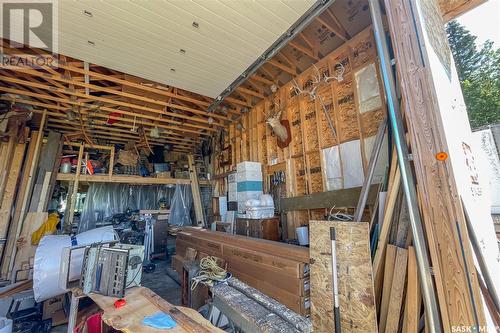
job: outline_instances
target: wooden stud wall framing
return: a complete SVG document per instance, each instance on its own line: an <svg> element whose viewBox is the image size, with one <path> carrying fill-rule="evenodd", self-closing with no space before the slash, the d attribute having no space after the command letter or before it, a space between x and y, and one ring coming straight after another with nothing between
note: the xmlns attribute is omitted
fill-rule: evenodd
<svg viewBox="0 0 500 333"><path fill-rule="evenodd" d="M328 189L326 177L326 162L321 149L337 146L340 152L340 144L356 141L359 145L360 170L363 174L367 165L370 152L365 152L364 139L375 135L385 110L385 105L378 71L376 51L371 28L367 28L330 54L315 64L320 73L329 76L335 75L341 62L344 68L343 78L340 82L334 79L322 84L317 90L317 99L312 99L306 94L297 94L293 87L293 81L281 87L276 93L275 99L268 98L264 99L241 117L242 130L230 131L230 140L235 143L233 147L234 165L245 160L258 161L269 167L283 163L286 165L288 189L287 196L291 197L326 191ZM379 85L380 104L375 109L360 113L355 73L371 64L375 66L377 76L376 81ZM291 133L291 143L284 149L278 148L276 137L265 121L265 115L269 114L275 102L283 107L282 119L289 121ZM296 226L306 224L310 218L323 218L326 212L324 209L307 211L291 212L288 224L288 232L293 234ZM312 67L295 77L295 82L304 90L311 85L311 80L318 72ZM343 187L350 183L345 181L345 173L342 161L344 157L339 152L339 165ZM333 135L322 107L324 105L335 127L336 135Z"/></svg>

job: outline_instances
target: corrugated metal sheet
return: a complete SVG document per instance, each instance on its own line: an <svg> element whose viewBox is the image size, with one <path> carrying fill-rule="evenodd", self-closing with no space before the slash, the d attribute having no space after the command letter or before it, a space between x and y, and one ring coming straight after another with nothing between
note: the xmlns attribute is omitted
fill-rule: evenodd
<svg viewBox="0 0 500 333"><path fill-rule="evenodd" d="M314 3L314 0L191 0L168 1L158 0L149 1L135 0L131 1L115 0L113 1L59 1L59 53L151 80L171 85L208 96L214 97L224 89L261 54ZM198 22L199 28L193 27L193 22ZM91 18L84 11L91 12ZM95 45L90 45L87 41L92 41ZM184 55L179 49L185 50Z"/></svg>

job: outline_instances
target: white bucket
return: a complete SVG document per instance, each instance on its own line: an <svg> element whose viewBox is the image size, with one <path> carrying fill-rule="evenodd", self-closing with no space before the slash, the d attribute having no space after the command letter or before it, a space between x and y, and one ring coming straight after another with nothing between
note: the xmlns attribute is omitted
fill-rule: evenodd
<svg viewBox="0 0 500 333"><path fill-rule="evenodd" d="M65 293L66 291L59 286L61 263L61 256L64 248L79 245L83 245L114 240L118 239L116 234L111 226L99 228L90 230L77 235L73 238L67 235L47 235L42 238L36 250L34 262L33 286L35 301L39 302ZM81 273L81 268L83 260L83 248L74 252L71 259L70 276L71 279L78 278Z"/></svg>
<svg viewBox="0 0 500 333"><path fill-rule="evenodd" d="M300 245L308 245L309 243L309 239L308 228L307 226L304 226L296 228L296 232L298 239Z"/></svg>
<svg viewBox="0 0 500 333"><path fill-rule="evenodd" d="M0 317L0 333L12 333L13 329L13 321L10 319L4 317Z"/></svg>

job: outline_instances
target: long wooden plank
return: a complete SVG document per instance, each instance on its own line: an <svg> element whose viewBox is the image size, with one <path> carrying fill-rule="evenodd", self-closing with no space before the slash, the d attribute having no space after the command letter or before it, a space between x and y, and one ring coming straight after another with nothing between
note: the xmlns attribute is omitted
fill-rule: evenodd
<svg viewBox="0 0 500 333"><path fill-rule="evenodd" d="M315 193L303 196L284 198L280 198L280 208L284 211L290 211L306 209L329 208L333 206L340 207L356 207L356 206L361 190L360 186L355 188L343 189L331 191ZM374 203L377 192L378 185L372 185L370 188L367 201L369 205Z"/></svg>
<svg viewBox="0 0 500 333"><path fill-rule="evenodd" d="M196 223L199 226L205 226L205 221L203 209L201 201L200 190L197 171L193 155L188 155L188 161L190 180L191 184L191 188L195 213Z"/></svg>
<svg viewBox="0 0 500 333"><path fill-rule="evenodd" d="M373 263L375 290L380 291L382 282L382 275L384 267L384 262L387 244L389 239L389 235L391 223L395 205L399 190L401 177L399 169L398 168L395 172L394 180L392 185L391 190L386 200L386 209L384 213L384 217L381 228L374 259Z"/></svg>
<svg viewBox="0 0 500 333"><path fill-rule="evenodd" d="M491 224L491 218L481 193L481 177L475 170L472 136L458 78L444 28L444 24L437 0L386 0L385 4L402 95L405 102L406 117L420 204L429 250L443 327L443 331L448 332L455 326L485 326L485 317L477 275L473 272L466 272L465 267L474 267L472 251L467 233L463 231L461 242L457 225L462 231L467 230L460 197L469 205L471 214L480 219L476 222L482 226ZM435 155L445 151L450 158L440 162ZM485 235L485 246L498 249L496 244L487 244Z"/></svg>
<svg viewBox="0 0 500 333"><path fill-rule="evenodd" d="M0 239L5 239L7 235L11 219L11 215L13 208L13 204L17 194L18 179L21 172L22 162L24 157L26 145L25 143L20 143L15 145L8 175L5 182L6 183L3 198L1 202L0 213ZM0 246L0 256L2 255L5 245L4 241Z"/></svg>
<svg viewBox="0 0 500 333"><path fill-rule="evenodd" d="M394 272L391 286L386 286L389 288L391 293L388 306L388 313L384 333L397 333L399 325L403 299L407 267L407 250L398 247L396 253L394 268Z"/></svg>
<svg viewBox="0 0 500 333"><path fill-rule="evenodd" d="M388 314L389 302L391 291L395 266L396 254L397 250L396 246L390 244L387 246L384 270L383 284L381 288L376 290L377 300L377 308L381 310L379 310L379 332L385 332L386 323Z"/></svg>
<svg viewBox="0 0 500 333"><path fill-rule="evenodd" d="M420 315L421 307L420 282L419 284L418 278L417 265L414 248L411 245L408 249L408 269L407 278L406 297L406 301L402 333L412 333L418 331L418 327Z"/></svg>
<svg viewBox="0 0 500 333"><path fill-rule="evenodd" d="M342 332L377 332L377 320L373 285L368 223L358 222L310 221L310 236L311 242L310 246L311 260L311 315L314 332L334 332L333 301L331 245L330 238L330 227L334 227L336 235L336 252L338 267L338 284L340 308L340 316Z"/></svg>
<svg viewBox="0 0 500 333"><path fill-rule="evenodd" d="M31 180L30 173L32 164L36 155L36 150L38 141L39 133L38 131L32 131L31 136L26 155L26 158L23 164L23 168L21 181L18 187L18 193L16 199L14 212L9 230L3 258L2 257L1 276L3 279L7 279L10 261L18 231L19 220L26 196L29 192L28 188Z"/></svg>
<svg viewBox="0 0 500 333"><path fill-rule="evenodd" d="M238 235L233 235L226 233L190 227L184 227L180 233L183 233L188 235L193 234L201 237L202 238L229 242L227 243L251 250L260 251L278 256L287 258L301 262L308 263L309 261L309 250L306 248L294 245L267 240L247 237Z"/></svg>

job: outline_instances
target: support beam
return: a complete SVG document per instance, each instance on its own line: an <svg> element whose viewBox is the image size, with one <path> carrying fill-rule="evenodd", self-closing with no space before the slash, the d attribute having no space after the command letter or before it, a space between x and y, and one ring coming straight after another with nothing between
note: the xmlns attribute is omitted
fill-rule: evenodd
<svg viewBox="0 0 500 333"><path fill-rule="evenodd" d="M203 210L201 200L199 183L198 182L198 177L195 164L193 155L188 155L188 160L190 179L193 198L194 209L195 211L196 222L198 226L206 226L204 218Z"/></svg>

